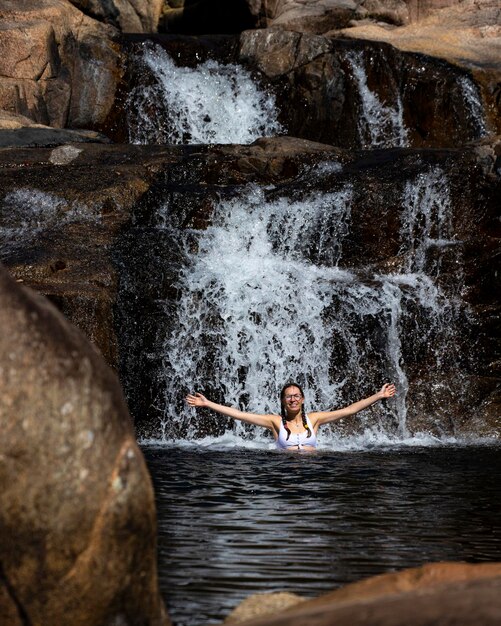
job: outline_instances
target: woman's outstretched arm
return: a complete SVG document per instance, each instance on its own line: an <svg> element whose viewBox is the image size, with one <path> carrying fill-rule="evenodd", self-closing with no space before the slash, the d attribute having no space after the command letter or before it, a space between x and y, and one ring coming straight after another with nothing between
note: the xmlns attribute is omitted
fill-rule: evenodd
<svg viewBox="0 0 501 626"><path fill-rule="evenodd" d="M389 398L395 395L396 389L394 384L385 383L379 392L371 396L356 402L344 408L332 411L314 412L309 415L314 425L323 425L335 421L344 417L348 417L354 415L383 399Z"/></svg>
<svg viewBox="0 0 501 626"><path fill-rule="evenodd" d="M186 401L190 407L204 407L231 418L260 426L274 430L274 421L272 415L257 414L241 411L235 408L215 403L209 400L200 393L187 394Z"/></svg>

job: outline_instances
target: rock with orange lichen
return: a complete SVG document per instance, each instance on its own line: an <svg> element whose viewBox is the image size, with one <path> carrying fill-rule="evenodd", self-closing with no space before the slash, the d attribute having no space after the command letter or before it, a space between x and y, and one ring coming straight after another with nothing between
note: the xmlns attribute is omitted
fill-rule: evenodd
<svg viewBox="0 0 501 626"><path fill-rule="evenodd" d="M0 431L0 620L2 624L97 626L112 624L167 626L169 622L158 591L155 547L156 523L153 491L146 466L136 443L133 428L117 379L96 349L43 297L19 285L0 265Z"/></svg>

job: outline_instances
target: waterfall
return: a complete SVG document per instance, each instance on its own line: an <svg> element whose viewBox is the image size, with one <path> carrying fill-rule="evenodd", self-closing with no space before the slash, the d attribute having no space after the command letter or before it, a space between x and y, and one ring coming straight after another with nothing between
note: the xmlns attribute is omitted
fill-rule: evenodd
<svg viewBox="0 0 501 626"><path fill-rule="evenodd" d="M259 137L276 135L283 130L277 119L278 115L274 97L259 88L249 71L240 66L209 60L193 68L177 66L167 52L157 45L146 44L134 62L141 68L141 83L131 91L127 104L130 142L140 144L163 143L177 144L218 143L250 144Z"/></svg>
<svg viewBox="0 0 501 626"><path fill-rule="evenodd" d="M469 115L474 132L475 137L479 138L487 135L487 127L486 127L484 110L480 93L478 86L470 76L463 75L459 79L459 85L463 95L463 99L466 104Z"/></svg>
<svg viewBox="0 0 501 626"><path fill-rule="evenodd" d="M369 88L367 75L364 64L364 54L360 51L350 51L344 55L349 64L356 85L360 100L360 108L358 122L358 127L361 144L365 147L374 148L403 147L408 145L407 131L403 119L403 107L398 89L393 88L395 101L393 105L382 102L377 93Z"/></svg>
<svg viewBox="0 0 501 626"><path fill-rule="evenodd" d="M179 274L175 325L165 340L163 370L166 409L161 429L163 440L197 438L217 433L232 432L240 436L265 441L259 429L219 417L207 417L187 409L182 400L187 391L201 391L214 400L258 413L279 412L277 395L283 383L293 380L304 386L310 411L342 406L378 389L382 382L393 380L400 392L392 408L379 405L360 420L365 438L377 441L383 438L396 440L408 437L406 396L409 388L402 345L403 335L439 369L442 346L436 335L448 336L452 330L451 304L432 276L425 272L426 247L450 235L448 230L450 202L446 177L438 168L409 181L402 190L401 236L403 253L409 257L401 274L367 274L366 268L340 268L343 247L350 231L354 187L347 182L335 192L307 194L295 199L275 196L272 188L265 190L252 186L235 198L218 203L208 229L183 231L169 224L168 212L162 228L170 229L172 238L184 251L184 264ZM319 167L317 173L342 170L338 163ZM435 231L430 225L438 213L441 226ZM334 428L328 438L336 437Z"/></svg>

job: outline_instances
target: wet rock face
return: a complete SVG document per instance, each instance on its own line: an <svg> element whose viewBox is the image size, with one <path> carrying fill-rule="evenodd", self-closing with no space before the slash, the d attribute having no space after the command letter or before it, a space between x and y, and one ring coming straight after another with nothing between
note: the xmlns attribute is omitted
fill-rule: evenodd
<svg viewBox="0 0 501 626"><path fill-rule="evenodd" d="M163 0L68 0L84 13L95 19L111 24L125 33L129 32L136 33L152 33L156 32L160 15L162 10Z"/></svg>
<svg viewBox="0 0 501 626"><path fill-rule="evenodd" d="M397 28L389 29L380 24L369 21L354 23L348 28L337 31L338 36L390 43L399 50L420 53L445 60L472 73L482 92L482 98L490 132L501 133L499 86L501 79L501 12L498 0L471 1L460 2L449 0L430 1L408 2L411 18L409 23Z"/></svg>
<svg viewBox="0 0 501 626"><path fill-rule="evenodd" d="M483 131L483 122L472 109L465 90L470 89L475 93L476 88L468 74L443 62L425 56L402 53L389 46L364 42L359 44L325 37L270 29L246 32L241 35L240 61L255 67L265 74L277 94L281 115L280 119L290 134L347 148L411 146L416 147L451 147L480 137ZM373 132L376 125L380 131Z"/></svg>
<svg viewBox="0 0 501 626"><path fill-rule="evenodd" d="M195 68L210 58L222 64L239 64L254 74L263 92L273 94L280 124L288 135L350 149L406 147L453 147L478 139L493 130L487 121L488 103L482 99L482 91L470 73L442 61L418 54L400 52L390 45L372 42L362 42L274 29L244 31L240 38L209 36L203 38L171 35L159 35L153 39L155 48L165 49L175 66ZM127 99L133 94L166 89L160 69L154 71L142 61L145 52L144 39L128 37L122 46L129 60L121 88L121 93L101 130L115 140L126 142L129 136L140 136L141 116L129 115L134 109L134 99ZM158 120L159 126L176 126L176 110L171 112L172 123L162 101L158 103L158 111L149 111L140 100L137 105L143 116Z"/></svg>
<svg viewBox="0 0 501 626"><path fill-rule="evenodd" d="M496 141L458 150L384 150L357 154L303 140L285 137L260 140L251 146L148 146L76 144L41 150L4 150L0 155L2 171L0 225L4 260L16 277L45 294L97 344L109 362L118 367L132 412L143 435L157 434L163 389L158 374L164 367L164 340L174 327L179 273L186 259L175 233L188 229L202 230L209 226L215 205L242 192L249 183L269 188L269 200L336 191L349 184L352 188L350 237L339 261L340 267L356 272L362 280L372 281L372 276L403 270L407 243L401 231L402 194L407 183L438 168L447 178L450 190L451 234L458 243L440 253L440 272L434 270L437 260L430 250L425 271L437 276L437 283L447 294L461 295L463 307L469 308L452 349L445 351L438 380L433 346L442 340L439 327L417 346L415 329L423 322L418 311L409 316L402 330L401 349L412 396L407 415L409 428L434 432L499 434L497 419L496 320L500 309L495 297L497 238L495 228L500 180L496 169L501 149ZM319 180L309 174L316 164L328 161L343 165ZM364 327L362 332L377 338L381 333L374 319L374 328ZM339 351L335 367L344 368L343 353ZM27 240L14 234L24 224ZM37 222L43 213L43 229ZM435 384L433 395L425 391Z"/></svg>
<svg viewBox="0 0 501 626"><path fill-rule="evenodd" d="M135 441L135 436L118 381L97 351L45 298L21 286L0 265L0 372L0 420L2 435L0 446L0 614L5 624L69 624L87 626L115 623L167 626L168 622L157 588L155 544L156 524L153 491L145 464Z"/></svg>
<svg viewBox="0 0 501 626"><path fill-rule="evenodd" d="M0 82L0 109L27 117L34 122L55 127L91 127L103 121L112 105L120 70L120 57L118 48L114 41L118 33L113 27L98 22L87 17L69 3L58 0L5 0L0 8L1 29Z"/></svg>
<svg viewBox="0 0 501 626"><path fill-rule="evenodd" d="M112 259L114 240L129 221L132 208L147 192L158 174L176 153L175 148L170 152L157 148L152 154L139 147L124 148L94 144L63 145L58 147L33 150L3 151L0 222L1 257L20 280L47 296L98 346L108 363L117 367L118 349L114 326L114 310L118 278Z"/></svg>

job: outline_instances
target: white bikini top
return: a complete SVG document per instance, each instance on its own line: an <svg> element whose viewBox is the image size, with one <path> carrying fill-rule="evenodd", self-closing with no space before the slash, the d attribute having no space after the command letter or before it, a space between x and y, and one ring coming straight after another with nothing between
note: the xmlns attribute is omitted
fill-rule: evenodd
<svg viewBox="0 0 501 626"><path fill-rule="evenodd" d="M292 433L291 431L289 438L287 439L288 434L283 424L283 421L280 422L280 429L278 437L276 441L276 447L279 449L283 449L296 448L300 449L304 446L313 447L317 448L317 438L311 422L307 414L306 416L306 420L312 435L308 437L308 432L304 431L300 433Z"/></svg>

